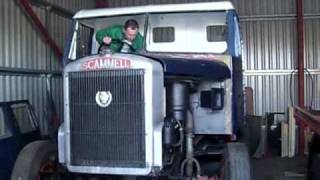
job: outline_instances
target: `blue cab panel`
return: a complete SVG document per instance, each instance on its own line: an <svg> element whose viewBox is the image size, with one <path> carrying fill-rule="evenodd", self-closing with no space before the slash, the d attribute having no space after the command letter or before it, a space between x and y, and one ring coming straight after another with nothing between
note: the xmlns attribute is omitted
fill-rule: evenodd
<svg viewBox="0 0 320 180"><path fill-rule="evenodd" d="M165 75L174 76L186 76L197 77L205 79L210 80L222 81L226 79L231 78L231 73L229 68L225 63L217 61L212 60L200 59L189 59L185 58L175 57L156 55L153 55L147 54L149 55L143 55L145 56L153 59L159 62L163 65Z"/></svg>

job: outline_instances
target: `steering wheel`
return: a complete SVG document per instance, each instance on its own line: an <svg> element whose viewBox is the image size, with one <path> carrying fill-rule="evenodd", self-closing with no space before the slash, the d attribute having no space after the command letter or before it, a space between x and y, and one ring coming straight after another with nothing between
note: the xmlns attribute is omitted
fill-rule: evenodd
<svg viewBox="0 0 320 180"><path fill-rule="evenodd" d="M103 54L101 55L109 53L113 53L112 49L110 49L110 45L108 45L103 42L102 42L99 47L98 50L98 54Z"/></svg>
<svg viewBox="0 0 320 180"><path fill-rule="evenodd" d="M121 44L121 47L120 52L125 53L135 52L134 51L134 50L132 46L132 42L129 41L125 39L121 40L117 39L112 39L112 42ZM102 42L99 47L98 49L98 53L100 54L113 53L113 51L114 50L110 49L110 44L108 45L103 42Z"/></svg>
<svg viewBox="0 0 320 180"><path fill-rule="evenodd" d="M132 42L129 41L125 39L123 39L122 42L122 47L120 51L121 52L128 53L129 52L133 52L134 50L132 46Z"/></svg>

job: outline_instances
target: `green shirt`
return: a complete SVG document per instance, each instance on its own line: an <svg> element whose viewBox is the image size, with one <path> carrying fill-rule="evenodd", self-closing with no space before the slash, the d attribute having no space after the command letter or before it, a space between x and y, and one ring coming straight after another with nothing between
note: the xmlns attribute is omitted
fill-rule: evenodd
<svg viewBox="0 0 320 180"><path fill-rule="evenodd" d="M116 52L118 52L121 50L122 44L121 42L124 38L123 30L123 26L119 25L115 25L115 26L110 27L99 30L96 34L96 39L99 44L100 44L103 42L103 38L107 36L111 38L112 38L111 44L110 45L110 49L111 49ZM135 38L132 42L132 47L134 52L141 50L143 46L143 40L144 42L143 36L139 33L138 33Z"/></svg>

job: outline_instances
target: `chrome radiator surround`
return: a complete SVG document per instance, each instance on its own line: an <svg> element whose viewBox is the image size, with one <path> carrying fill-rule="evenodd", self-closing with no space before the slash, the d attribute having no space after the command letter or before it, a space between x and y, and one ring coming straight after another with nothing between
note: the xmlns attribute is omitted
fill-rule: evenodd
<svg viewBox="0 0 320 180"><path fill-rule="evenodd" d="M137 55L121 54L112 54L105 58L118 59L124 59L130 61L130 69L144 69L145 72L144 77L144 101L145 107L144 111L145 121L145 168L139 168L118 167L96 166L75 166L71 164L70 129L70 121L69 88L68 74L71 72L78 72L85 71L82 65L89 61L96 58L97 59L101 58L101 56L93 56L81 59L68 65L64 71L64 122L59 129L58 137L59 151L59 162L65 164L69 171L74 172L81 173L104 174L131 175L149 175L154 167L162 168L162 129L164 114L164 108L163 104L164 100L164 94L163 90L164 86L163 78L163 69L160 63L154 61ZM108 71L108 68L98 70ZM112 67L113 70L118 68Z"/></svg>

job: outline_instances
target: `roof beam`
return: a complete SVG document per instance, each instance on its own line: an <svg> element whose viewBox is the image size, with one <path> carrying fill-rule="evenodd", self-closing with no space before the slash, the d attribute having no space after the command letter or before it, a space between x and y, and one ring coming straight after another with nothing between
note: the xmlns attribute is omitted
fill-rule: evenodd
<svg viewBox="0 0 320 180"><path fill-rule="evenodd" d="M30 4L34 6L41 7L45 7L43 8L47 9L52 12L60 16L70 19L72 19L72 18L75 13L75 12L72 11L57 5L41 0L30 0Z"/></svg>
<svg viewBox="0 0 320 180"><path fill-rule="evenodd" d="M20 6L24 9L26 13L31 19L37 29L42 35L45 40L46 43L51 47L55 54L57 58L61 61L63 56L63 54L62 52L56 43L50 35L48 31L42 23L38 16L37 15L33 10L28 0L18 0Z"/></svg>

